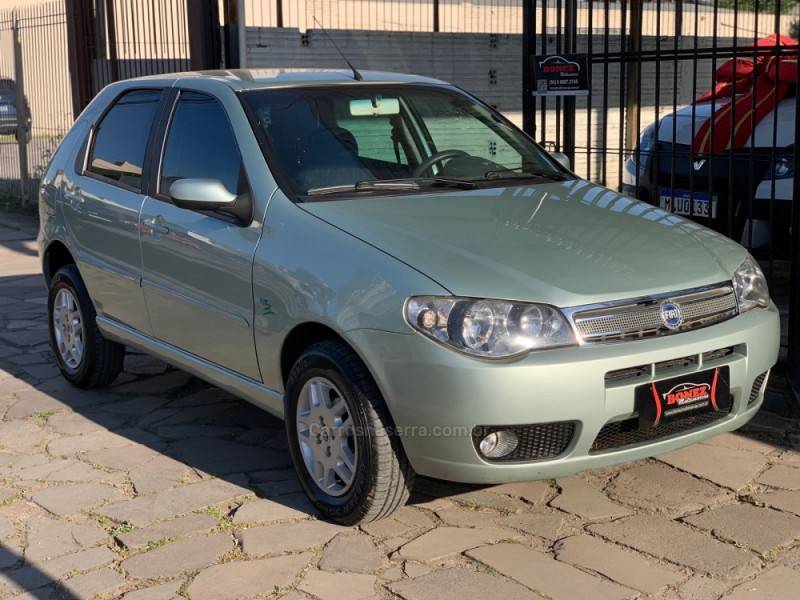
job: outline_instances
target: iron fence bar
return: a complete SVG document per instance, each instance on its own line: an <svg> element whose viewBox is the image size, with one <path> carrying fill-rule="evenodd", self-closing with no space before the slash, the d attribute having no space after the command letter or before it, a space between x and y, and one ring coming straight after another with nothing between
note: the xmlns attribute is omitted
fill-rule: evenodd
<svg viewBox="0 0 800 600"><path fill-rule="evenodd" d="M569 96L564 99L564 152L569 158L570 162L573 167L575 162L576 126L576 100L575 96ZM577 34L577 0L566 0L565 8L566 12L565 19L565 48L567 53L572 53L576 52Z"/></svg>
<svg viewBox="0 0 800 600"><path fill-rule="evenodd" d="M694 141L696 133L696 112L698 61L694 59L692 67L691 119L691 134L689 140L689 159L690 165L688 169L689 177L689 201L693 206L695 193L694 169L691 165L695 162L694 149ZM698 4L695 2L694 17L693 47L697 54L698 49L698 36L699 14ZM674 203L674 189L672 192L672 200ZM675 145L673 139L673 146Z"/></svg>
<svg viewBox="0 0 800 600"><path fill-rule="evenodd" d="M432 4L433 16L432 14L433 20L433 32L440 32L440 11L439 0L433 0Z"/></svg>
<svg viewBox="0 0 800 600"><path fill-rule="evenodd" d="M602 103L603 125L602 137L603 141L603 147L607 147L608 141L608 124L609 102L609 88L608 84L609 78L609 62L603 60L603 98ZM610 47L609 42L610 28L609 24L610 16L610 0L604 0L604 18L603 49L603 55L608 55ZM602 157L602 183L605 185L607 181L607 171L608 155L604 150L601 155Z"/></svg>
<svg viewBox="0 0 800 600"><path fill-rule="evenodd" d="M522 51L523 55L522 66L523 96L523 131L535 139L535 99L533 95L532 80L532 70L533 66L531 58L532 50L536 42L530 43L536 34L535 17L535 0L523 0L522 5Z"/></svg>
<svg viewBox="0 0 800 600"><path fill-rule="evenodd" d="M275 0L276 20L276 26L279 28L284 28L283 0Z"/></svg>
<svg viewBox="0 0 800 600"><path fill-rule="evenodd" d="M627 4L626 0L621 0L620 13L620 50L624 59L620 62L619 75L619 122L618 141L617 164L618 179L616 189L621 190L622 186L625 149L624 149L626 137L625 134L626 110L626 94L628 49L626 37L627 25L627 13L626 15Z"/></svg>
<svg viewBox="0 0 800 600"><path fill-rule="evenodd" d="M793 164L795 176L793 180L793 201L791 205L791 230L789 302L787 375L793 412L796 414L800 409L800 208L797 201L800 197L800 179L797 175L800 171L800 153L795 150L793 154ZM795 143L800 137L800 93L795 92L795 132L794 137ZM800 83L800 58L796 62L796 78Z"/></svg>
<svg viewBox="0 0 800 600"><path fill-rule="evenodd" d="M589 90L586 99L586 120L587 124L586 129L587 160L586 175L586 179L591 181L592 167L591 143L592 139L592 113L593 83L593 65L592 61L593 55L593 26L594 0L589 0L589 6L587 30L588 31L587 48L587 78Z"/></svg>

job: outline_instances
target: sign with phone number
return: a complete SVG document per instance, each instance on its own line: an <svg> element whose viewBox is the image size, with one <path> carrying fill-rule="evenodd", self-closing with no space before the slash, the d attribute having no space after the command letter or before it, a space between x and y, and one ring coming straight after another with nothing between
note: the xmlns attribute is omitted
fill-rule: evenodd
<svg viewBox="0 0 800 600"><path fill-rule="evenodd" d="M532 61L533 67L533 95L540 96L566 96L589 95L587 60L587 54L552 54L546 55L534 56Z"/></svg>

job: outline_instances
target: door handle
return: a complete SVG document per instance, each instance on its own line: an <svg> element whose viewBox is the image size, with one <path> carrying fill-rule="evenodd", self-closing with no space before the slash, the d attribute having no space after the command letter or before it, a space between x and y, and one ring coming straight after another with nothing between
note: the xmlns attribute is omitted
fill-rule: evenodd
<svg viewBox="0 0 800 600"><path fill-rule="evenodd" d="M143 220L143 224L145 228L147 233L164 235L169 233L169 228L162 224L163 219L159 214L158 216L147 218Z"/></svg>

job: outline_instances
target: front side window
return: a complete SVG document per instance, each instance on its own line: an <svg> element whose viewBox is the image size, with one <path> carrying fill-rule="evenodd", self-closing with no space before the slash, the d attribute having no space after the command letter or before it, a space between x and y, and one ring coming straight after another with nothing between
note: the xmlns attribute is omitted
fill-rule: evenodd
<svg viewBox="0 0 800 600"><path fill-rule="evenodd" d="M411 191L431 185L451 184L455 187L495 187L509 184L508 179L543 178L562 179L568 176L535 143L493 111L464 94L442 86L349 84L345 86L273 89L244 92L241 96L266 144L265 151L272 167L281 172L291 192L299 196L316 196L357 191L387 191L395 181L398 188Z"/></svg>
<svg viewBox="0 0 800 600"><path fill-rule="evenodd" d="M158 108L162 92L153 90L137 90L126 93L120 97L105 115L94 131L92 147L88 163L87 171L138 190L142 188L142 173L149 136Z"/></svg>
<svg viewBox="0 0 800 600"><path fill-rule="evenodd" d="M182 92L174 111L166 140L161 171L159 192L168 197L170 187L176 180L200 178L219 180L230 193L237 195L242 194L245 181L241 157L226 114L217 100L206 95L194 92Z"/></svg>

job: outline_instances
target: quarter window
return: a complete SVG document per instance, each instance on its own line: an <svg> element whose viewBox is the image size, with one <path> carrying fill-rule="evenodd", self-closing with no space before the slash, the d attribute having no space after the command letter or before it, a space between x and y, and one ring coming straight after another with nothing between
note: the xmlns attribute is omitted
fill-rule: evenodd
<svg viewBox="0 0 800 600"><path fill-rule="evenodd" d="M141 190L143 168L148 139L158 109L161 92L153 90L137 90L126 93L119 98L95 129L92 148L87 170L92 173L136 189Z"/></svg>
<svg viewBox="0 0 800 600"><path fill-rule="evenodd" d="M178 179L191 178L217 179L232 193L238 195L245 190L245 181L241 157L231 128L227 116L218 101L206 95L193 92L182 92L174 112L168 134L162 166L159 190L161 194L168 195L170 186Z"/></svg>

